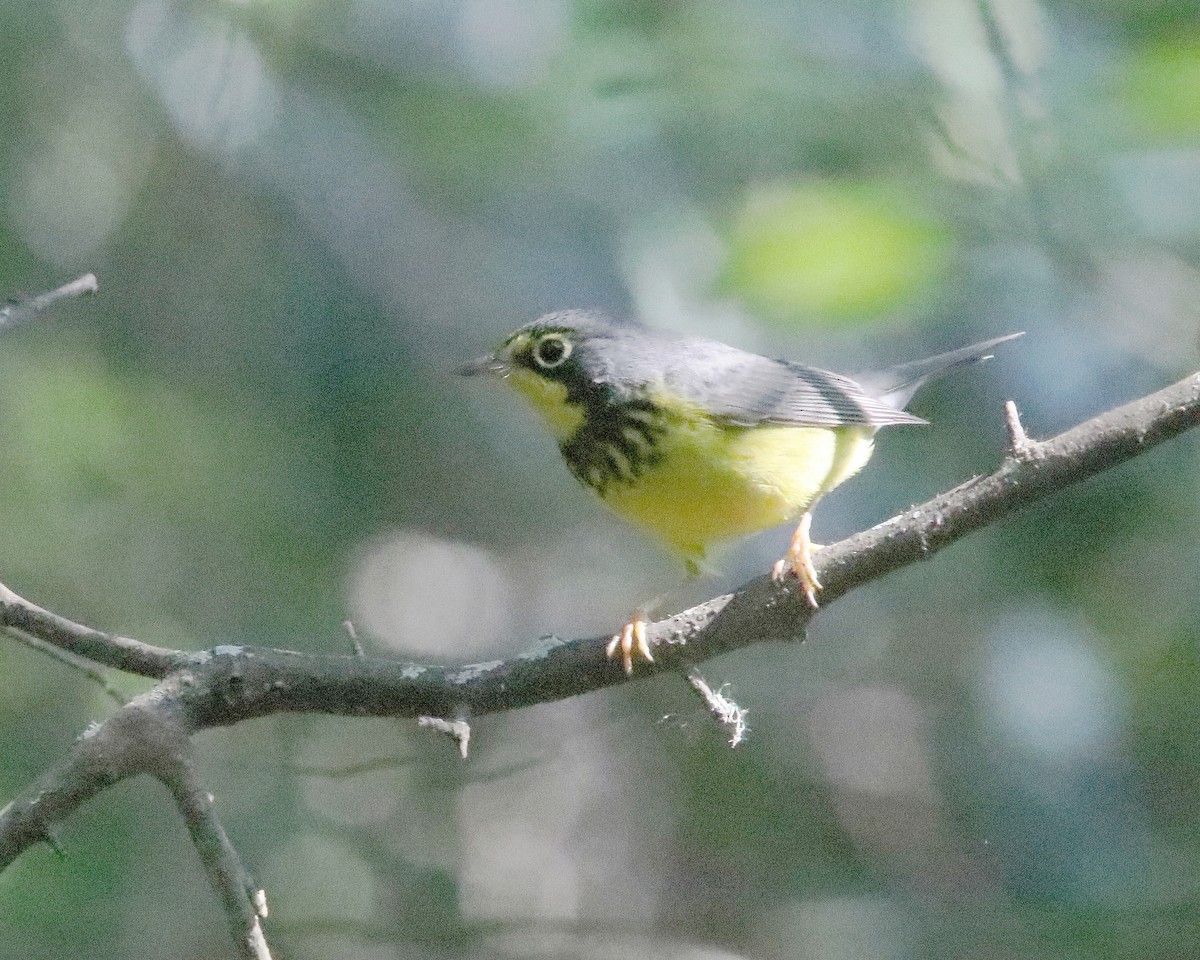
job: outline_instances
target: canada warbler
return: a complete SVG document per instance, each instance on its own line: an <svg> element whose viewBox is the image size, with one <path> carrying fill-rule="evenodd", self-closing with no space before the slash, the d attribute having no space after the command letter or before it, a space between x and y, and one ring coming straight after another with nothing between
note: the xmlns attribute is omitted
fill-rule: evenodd
<svg viewBox="0 0 1200 960"><path fill-rule="evenodd" d="M774 360L708 339L675 336L615 321L598 311L570 310L547 314L513 332L495 353L473 361L460 372L497 374L524 396L548 425L572 474L616 513L657 537L682 557L690 573L696 573L709 545L800 519L787 554L773 567L776 580L793 572L814 608L819 584L811 558L810 512L817 499L862 469L872 453L874 433L883 426L926 423L902 408L925 381L954 367L987 359L992 346L1021 334L1013 334L854 379L784 360ZM653 660L645 638L645 614L636 614L607 648L611 658L619 648L624 669L631 673L634 653Z"/></svg>

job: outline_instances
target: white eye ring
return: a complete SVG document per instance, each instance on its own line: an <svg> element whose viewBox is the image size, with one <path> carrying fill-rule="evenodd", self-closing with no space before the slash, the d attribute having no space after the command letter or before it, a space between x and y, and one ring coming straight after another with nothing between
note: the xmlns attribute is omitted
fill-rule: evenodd
<svg viewBox="0 0 1200 960"><path fill-rule="evenodd" d="M548 370L557 368L570 357L573 347L571 342L560 334L545 334L535 344L532 351L533 358L540 367Z"/></svg>

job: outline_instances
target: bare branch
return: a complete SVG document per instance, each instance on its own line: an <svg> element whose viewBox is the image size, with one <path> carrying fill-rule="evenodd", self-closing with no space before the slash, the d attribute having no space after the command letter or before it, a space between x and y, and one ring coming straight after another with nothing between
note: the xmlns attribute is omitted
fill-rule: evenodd
<svg viewBox="0 0 1200 960"><path fill-rule="evenodd" d="M1047 497L1127 461L1200 424L1200 374L1193 374L1172 386L1091 419L1052 438L1028 444L1025 459L1008 459L992 474L972 480L878 526L818 552L818 565L823 584L823 604L861 584L914 561L925 559L964 536Z"/></svg>
<svg viewBox="0 0 1200 960"><path fill-rule="evenodd" d="M186 663L189 655L183 652L154 646L133 639L102 633L45 610L24 599L0 582L0 627L9 632L15 629L96 663L131 673L156 679L163 678Z"/></svg>
<svg viewBox="0 0 1200 960"><path fill-rule="evenodd" d="M271 960L271 954L260 923L267 915L265 892L254 885L216 815L213 796L202 786L189 751L159 776L172 792L211 883L221 900L241 956L249 960Z"/></svg>
<svg viewBox="0 0 1200 960"><path fill-rule="evenodd" d="M151 691L135 698L105 722L88 728L67 754L0 812L0 869L35 842L44 842L59 851L53 828L103 789L142 773L159 779L173 793L206 872L227 913L240 955L248 960L269 960L270 954L259 922L265 914L265 897L250 880L215 814L212 798L202 786L195 769L191 743L178 706L178 689L188 683L186 675L164 681Z"/></svg>
<svg viewBox="0 0 1200 960"><path fill-rule="evenodd" d="M61 300L98 292L98 283L94 274L87 273L54 290L21 300L9 302L0 308L0 331L22 324L36 318Z"/></svg>
<svg viewBox="0 0 1200 960"><path fill-rule="evenodd" d="M168 680L134 699L103 723L89 727L75 742L67 754L0 811L0 870L29 846L38 842L50 842L54 828L74 813L77 808L107 788L131 776L146 772L158 776L164 759L182 755L191 748L174 695L179 681Z"/></svg>

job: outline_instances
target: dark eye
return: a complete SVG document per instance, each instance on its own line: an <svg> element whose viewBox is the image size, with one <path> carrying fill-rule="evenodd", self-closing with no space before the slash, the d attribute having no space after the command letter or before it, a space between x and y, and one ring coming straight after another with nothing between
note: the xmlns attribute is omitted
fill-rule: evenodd
<svg viewBox="0 0 1200 960"><path fill-rule="evenodd" d="M557 334L546 334L534 345L532 353L535 362L544 369L554 369L563 363L570 355L572 347L571 343L563 337Z"/></svg>

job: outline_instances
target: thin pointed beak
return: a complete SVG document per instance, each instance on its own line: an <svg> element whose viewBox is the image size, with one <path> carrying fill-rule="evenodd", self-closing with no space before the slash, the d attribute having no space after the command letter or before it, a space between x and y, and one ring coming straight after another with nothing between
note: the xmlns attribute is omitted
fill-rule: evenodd
<svg viewBox="0 0 1200 960"><path fill-rule="evenodd" d="M508 364L497 355L493 354L477 358L458 368L456 372L460 375L466 376L489 375L501 375L509 370Z"/></svg>

